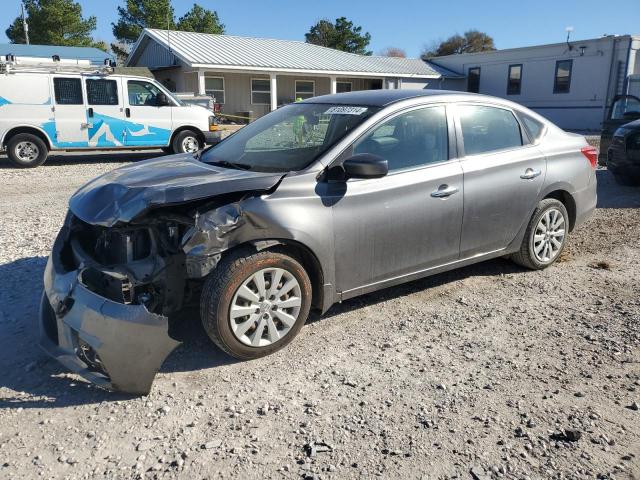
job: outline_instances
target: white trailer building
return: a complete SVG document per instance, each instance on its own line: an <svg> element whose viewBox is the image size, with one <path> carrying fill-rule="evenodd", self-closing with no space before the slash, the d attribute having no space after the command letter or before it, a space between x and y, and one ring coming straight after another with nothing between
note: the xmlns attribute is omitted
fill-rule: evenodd
<svg viewBox="0 0 640 480"><path fill-rule="evenodd" d="M467 54L460 54L431 58L431 63L465 75L467 80L447 79L443 87L481 93L510 99L532 109L565 129L584 132L599 131L607 110L616 95L628 93L638 95L635 90L640 90L640 36L625 35L621 36L603 36L602 38Z"/></svg>

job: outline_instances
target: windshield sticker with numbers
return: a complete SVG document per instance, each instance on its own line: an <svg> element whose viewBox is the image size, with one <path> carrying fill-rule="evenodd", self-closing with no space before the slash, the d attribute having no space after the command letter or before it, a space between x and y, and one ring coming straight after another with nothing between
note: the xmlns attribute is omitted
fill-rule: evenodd
<svg viewBox="0 0 640 480"><path fill-rule="evenodd" d="M323 113L326 115L360 115L367 111L367 107L351 106L335 106L330 108Z"/></svg>

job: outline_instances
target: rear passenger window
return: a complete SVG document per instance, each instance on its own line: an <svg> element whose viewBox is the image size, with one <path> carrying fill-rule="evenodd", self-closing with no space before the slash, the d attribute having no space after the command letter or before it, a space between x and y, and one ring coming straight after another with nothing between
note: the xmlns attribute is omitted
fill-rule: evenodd
<svg viewBox="0 0 640 480"><path fill-rule="evenodd" d="M523 142L519 124L513 114L508 110L495 107L471 105L460 105L458 109L463 137L465 154L472 155L522 146Z"/></svg>
<svg viewBox="0 0 640 480"><path fill-rule="evenodd" d="M369 153L377 155L387 160L389 171L411 168L448 160L448 137L445 107L438 106L418 109L401 114L383 123L361 138L354 146L354 154Z"/></svg>
<svg viewBox="0 0 640 480"><path fill-rule="evenodd" d="M544 124L525 114L520 114L525 127L530 135L530 138L534 141L538 139L541 135L544 128Z"/></svg>
<svg viewBox="0 0 640 480"><path fill-rule="evenodd" d="M55 100L58 105L83 105L83 100L81 82L80 78L63 78L59 77L53 79Z"/></svg>
<svg viewBox="0 0 640 480"><path fill-rule="evenodd" d="M118 99L117 84L116 80L94 79L87 79L86 82L88 105L118 105L119 103Z"/></svg>

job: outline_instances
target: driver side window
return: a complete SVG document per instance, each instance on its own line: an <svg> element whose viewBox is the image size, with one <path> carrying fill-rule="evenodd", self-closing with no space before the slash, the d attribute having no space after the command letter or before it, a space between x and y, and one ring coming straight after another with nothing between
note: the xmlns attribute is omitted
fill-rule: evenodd
<svg viewBox="0 0 640 480"><path fill-rule="evenodd" d="M382 123L356 142L354 146L354 154L368 153L377 155L387 160L389 171L394 171L413 168L448 160L448 136L445 106L435 106L422 108L409 111L396 116Z"/></svg>
<svg viewBox="0 0 640 480"><path fill-rule="evenodd" d="M155 85L149 82L137 80L129 80L127 83L129 103L132 106L158 106L158 95L160 91Z"/></svg>

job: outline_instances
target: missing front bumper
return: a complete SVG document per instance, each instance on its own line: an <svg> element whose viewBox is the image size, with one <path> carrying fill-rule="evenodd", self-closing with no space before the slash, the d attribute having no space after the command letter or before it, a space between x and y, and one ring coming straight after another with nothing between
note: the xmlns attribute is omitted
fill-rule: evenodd
<svg viewBox="0 0 640 480"><path fill-rule="evenodd" d="M168 318L151 313L142 305L126 305L104 298L85 287L81 281L81 271L57 272L51 257L47 264L44 281L45 287L40 309L40 344L45 351L71 370L97 385L112 390L135 394L147 394L150 390L155 376L165 359L181 343L168 336Z"/></svg>

